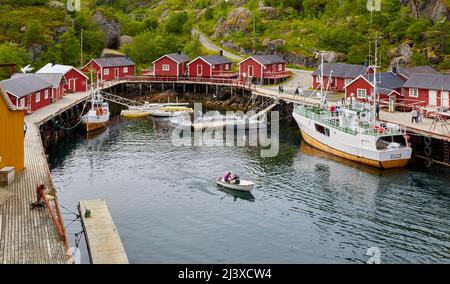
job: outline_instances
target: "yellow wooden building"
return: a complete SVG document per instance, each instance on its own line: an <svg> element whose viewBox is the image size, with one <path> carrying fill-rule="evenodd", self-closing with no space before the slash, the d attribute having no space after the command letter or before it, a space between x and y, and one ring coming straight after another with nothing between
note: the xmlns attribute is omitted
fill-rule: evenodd
<svg viewBox="0 0 450 284"><path fill-rule="evenodd" d="M11 167L15 167L15 171L20 173L24 168L24 123L25 111L24 109L16 108L11 102L8 96L0 85L0 169L7 166Z"/></svg>

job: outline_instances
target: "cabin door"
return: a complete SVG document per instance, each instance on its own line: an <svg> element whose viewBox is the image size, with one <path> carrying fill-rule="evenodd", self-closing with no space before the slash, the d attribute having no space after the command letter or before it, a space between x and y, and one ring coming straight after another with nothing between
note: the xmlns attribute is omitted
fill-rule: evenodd
<svg viewBox="0 0 450 284"><path fill-rule="evenodd" d="M76 84L76 79L72 78L73 79L69 79L69 90L73 92L75 92Z"/></svg>
<svg viewBox="0 0 450 284"><path fill-rule="evenodd" d="M449 100L449 93L448 91L444 91L442 92L441 101L441 106L447 108L449 108L450 107Z"/></svg>
<svg viewBox="0 0 450 284"><path fill-rule="evenodd" d="M113 70L115 71L114 72L115 78L119 78L119 69L117 68Z"/></svg>
<svg viewBox="0 0 450 284"><path fill-rule="evenodd" d="M249 66L248 69L248 77L253 77L254 75L254 67L253 66Z"/></svg>
<svg viewBox="0 0 450 284"><path fill-rule="evenodd" d="M437 91L433 90L429 90L429 105L432 106L437 106Z"/></svg>
<svg viewBox="0 0 450 284"><path fill-rule="evenodd" d="M197 74L198 76L202 76L203 70L202 65L197 65Z"/></svg>
<svg viewBox="0 0 450 284"><path fill-rule="evenodd" d="M25 107L25 98L21 98L20 101L20 107L23 108Z"/></svg>

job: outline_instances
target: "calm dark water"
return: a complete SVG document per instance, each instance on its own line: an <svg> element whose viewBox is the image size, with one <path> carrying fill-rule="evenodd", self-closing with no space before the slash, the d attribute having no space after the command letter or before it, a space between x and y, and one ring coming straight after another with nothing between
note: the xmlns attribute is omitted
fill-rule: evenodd
<svg viewBox="0 0 450 284"><path fill-rule="evenodd" d="M382 263L450 263L450 172L426 173L409 169L385 173L330 158L302 144L296 128L282 126L280 155L274 158L261 158L259 149L250 147L175 147L170 143L169 127L162 121L145 120L117 121L105 132L92 139L77 135L51 153L52 171L62 205L75 212L78 200L106 198L131 263L365 263L370 257L365 255L368 248L379 247ZM258 183L251 196L221 191L215 185L214 178L230 169ZM80 231L79 222L67 227L70 234ZM70 225L71 214L65 214L66 225ZM88 260L83 250L83 261Z"/></svg>

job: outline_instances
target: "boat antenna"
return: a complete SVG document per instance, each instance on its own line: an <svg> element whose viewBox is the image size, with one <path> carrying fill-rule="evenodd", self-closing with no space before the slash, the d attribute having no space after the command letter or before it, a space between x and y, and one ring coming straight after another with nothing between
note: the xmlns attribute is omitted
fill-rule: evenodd
<svg viewBox="0 0 450 284"><path fill-rule="evenodd" d="M323 95L324 89L324 53L322 50L321 55L321 87L321 94L320 92L321 98L321 105L323 106L325 105L324 100L324 93Z"/></svg>
<svg viewBox="0 0 450 284"><path fill-rule="evenodd" d="M375 39L375 63L373 67L374 73L373 77L374 79L374 87L373 102L374 118L376 121L376 106L378 99L377 100L377 95L378 91L377 90L377 78L376 80L377 74L377 67L378 69L377 63L378 41L376 37ZM377 35L376 36L377 38Z"/></svg>

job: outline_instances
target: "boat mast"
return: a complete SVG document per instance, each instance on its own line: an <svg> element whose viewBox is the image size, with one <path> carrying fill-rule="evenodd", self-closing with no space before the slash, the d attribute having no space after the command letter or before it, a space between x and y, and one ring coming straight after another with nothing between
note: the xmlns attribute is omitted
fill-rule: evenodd
<svg viewBox="0 0 450 284"><path fill-rule="evenodd" d="M324 106L325 106L325 97L323 91L324 93L324 52L321 52L321 85L321 94L320 92L321 98L321 105Z"/></svg>
<svg viewBox="0 0 450 284"><path fill-rule="evenodd" d="M373 65L374 72L373 76L374 80L373 79L374 86L373 101L373 108L374 114L373 112L375 122L376 120L376 105L378 100L377 95L378 91L377 93L377 67L378 69L377 62L377 46L378 42L376 37L375 40L375 52L374 67Z"/></svg>

